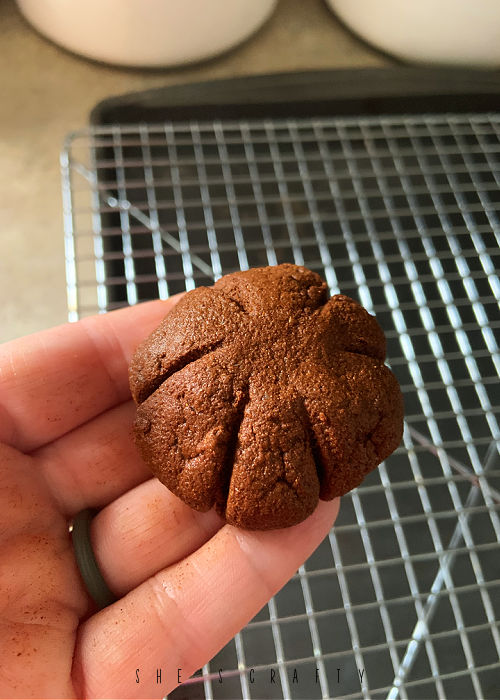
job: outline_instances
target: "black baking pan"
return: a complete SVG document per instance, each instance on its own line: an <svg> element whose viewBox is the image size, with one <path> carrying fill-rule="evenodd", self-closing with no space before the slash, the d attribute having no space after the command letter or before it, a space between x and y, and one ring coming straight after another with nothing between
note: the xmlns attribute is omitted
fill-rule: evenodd
<svg viewBox="0 0 500 700"><path fill-rule="evenodd" d="M500 107L500 73L491 71L402 67L314 71L250 76L170 86L109 98L99 103L92 111L90 120L92 125L151 123L197 119L227 119L275 117L394 114L436 112L497 111Z"/></svg>

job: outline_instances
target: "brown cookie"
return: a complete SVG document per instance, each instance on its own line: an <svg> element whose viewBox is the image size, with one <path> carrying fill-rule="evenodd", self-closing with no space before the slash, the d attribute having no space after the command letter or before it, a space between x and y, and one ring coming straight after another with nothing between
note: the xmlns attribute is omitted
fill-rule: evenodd
<svg viewBox="0 0 500 700"><path fill-rule="evenodd" d="M193 508L204 511L214 506L228 523L250 529L268 529L290 526L303 520L314 511L319 499L329 500L351 490L398 446L402 436L403 404L399 385L385 363L385 338L376 320L352 299L340 294L327 299L327 287L318 275L302 267L288 264L259 268L224 276L211 288L202 287L187 293L137 350L130 365L130 387L137 406L136 441L144 459L161 482Z"/></svg>

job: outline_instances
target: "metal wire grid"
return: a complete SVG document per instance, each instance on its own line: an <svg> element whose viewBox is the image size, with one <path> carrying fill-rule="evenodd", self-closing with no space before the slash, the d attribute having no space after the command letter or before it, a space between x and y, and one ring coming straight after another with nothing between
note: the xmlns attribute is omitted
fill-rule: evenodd
<svg viewBox="0 0 500 700"><path fill-rule="evenodd" d="M324 275L332 292L352 295L377 317L387 333L389 360L405 394L406 422L403 445L359 488L344 498L337 524L323 544L265 609L188 685L182 685L182 697L307 698L498 698L500 691L500 561L499 356L500 116L493 114L191 123L101 128L70 136L62 157L69 319L206 284L234 269L288 261L304 264Z"/></svg>

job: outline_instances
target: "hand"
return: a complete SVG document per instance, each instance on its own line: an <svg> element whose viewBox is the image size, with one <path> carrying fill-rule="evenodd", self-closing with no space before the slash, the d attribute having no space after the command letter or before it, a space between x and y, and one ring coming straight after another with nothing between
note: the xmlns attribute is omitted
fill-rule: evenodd
<svg viewBox="0 0 500 700"><path fill-rule="evenodd" d="M135 346L151 331L174 304L175 300L153 302L68 324L0 346L0 697L162 697L178 685L178 668L183 681L216 654L287 581L327 534L338 511L338 501L321 504L305 522L285 530L258 532L243 531L224 524L214 512L195 513L151 476L134 448L131 429L135 410L128 389L127 366ZM99 612L85 589L76 564L67 525L74 515L88 506L102 509L92 522L91 541L101 572L118 601ZM162 668L162 685L156 683L156 668Z"/></svg>

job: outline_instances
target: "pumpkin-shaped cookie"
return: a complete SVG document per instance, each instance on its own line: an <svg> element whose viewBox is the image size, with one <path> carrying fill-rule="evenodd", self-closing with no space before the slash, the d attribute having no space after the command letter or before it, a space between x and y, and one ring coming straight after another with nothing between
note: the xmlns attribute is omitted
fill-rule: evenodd
<svg viewBox="0 0 500 700"><path fill-rule="evenodd" d="M156 330L139 346L130 365L130 387L137 406L136 442L144 459L160 481L190 506L203 512L214 506L228 523L253 530L287 527L301 521L314 511L319 499L329 500L352 489L398 446L402 436L403 404L399 385L385 364L385 338L376 320L353 300L341 294L328 298L326 284L314 273L303 267L286 264L234 273L219 279L213 287L201 287L185 294Z"/></svg>

